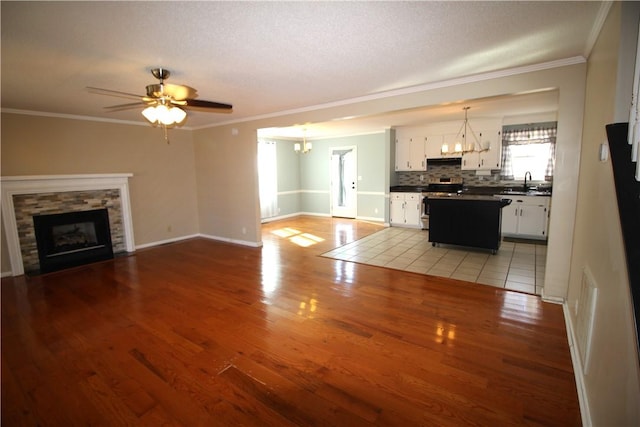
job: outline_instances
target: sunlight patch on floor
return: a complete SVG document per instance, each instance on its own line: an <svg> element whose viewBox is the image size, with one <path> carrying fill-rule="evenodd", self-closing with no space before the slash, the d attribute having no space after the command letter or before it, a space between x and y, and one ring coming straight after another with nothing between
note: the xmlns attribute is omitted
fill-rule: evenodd
<svg viewBox="0 0 640 427"><path fill-rule="evenodd" d="M272 233L279 237L284 238L288 238L289 241L299 246L304 247L308 247L320 242L324 241L324 239L310 233L304 233L296 229L290 228L280 228L282 229L273 230Z"/></svg>

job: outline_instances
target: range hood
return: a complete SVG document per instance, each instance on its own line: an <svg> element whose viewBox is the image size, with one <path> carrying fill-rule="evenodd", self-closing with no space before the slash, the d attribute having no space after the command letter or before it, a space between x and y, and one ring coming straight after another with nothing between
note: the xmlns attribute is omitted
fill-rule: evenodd
<svg viewBox="0 0 640 427"><path fill-rule="evenodd" d="M428 158L427 160L427 164L437 165L461 165L461 157L447 157L445 158Z"/></svg>

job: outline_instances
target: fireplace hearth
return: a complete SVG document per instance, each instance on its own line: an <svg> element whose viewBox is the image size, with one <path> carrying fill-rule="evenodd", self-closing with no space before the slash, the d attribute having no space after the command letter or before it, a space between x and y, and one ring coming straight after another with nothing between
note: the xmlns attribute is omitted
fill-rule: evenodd
<svg viewBox="0 0 640 427"><path fill-rule="evenodd" d="M91 210L33 216L37 247L41 273L46 273L99 261L107 260L114 258L110 230L108 209Z"/></svg>

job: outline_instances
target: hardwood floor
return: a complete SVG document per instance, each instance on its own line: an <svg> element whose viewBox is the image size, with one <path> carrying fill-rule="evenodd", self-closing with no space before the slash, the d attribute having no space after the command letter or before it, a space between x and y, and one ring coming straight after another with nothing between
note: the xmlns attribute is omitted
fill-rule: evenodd
<svg viewBox="0 0 640 427"><path fill-rule="evenodd" d="M251 248L201 239L196 239L139 251L135 255L33 278L20 277L2 279L2 425L151 425L236 425L429 426L580 425L579 406L561 306L544 303L536 296L449 279L323 258L317 255L381 229L379 225L338 219L302 217L264 224L264 248Z"/></svg>

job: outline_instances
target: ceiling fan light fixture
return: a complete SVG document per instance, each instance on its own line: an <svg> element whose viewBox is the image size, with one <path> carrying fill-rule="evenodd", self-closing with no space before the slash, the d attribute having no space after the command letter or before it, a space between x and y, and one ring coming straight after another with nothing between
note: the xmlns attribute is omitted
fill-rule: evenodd
<svg viewBox="0 0 640 427"><path fill-rule="evenodd" d="M149 106L142 111L142 115L151 123L156 123L157 119L157 115L156 108L153 106Z"/></svg>
<svg viewBox="0 0 640 427"><path fill-rule="evenodd" d="M155 106L149 106L142 111L142 115L151 123L154 124L159 123L168 126L182 122L186 117L186 112L178 107L168 107L164 104L160 104Z"/></svg>
<svg viewBox="0 0 640 427"><path fill-rule="evenodd" d="M186 117L186 112L180 108L176 107L173 107L170 109L170 113L175 123L181 123Z"/></svg>

